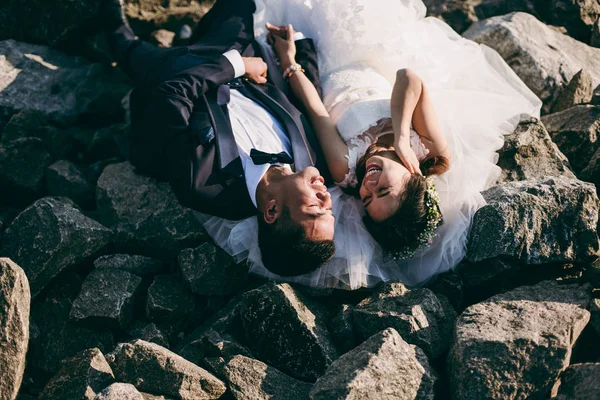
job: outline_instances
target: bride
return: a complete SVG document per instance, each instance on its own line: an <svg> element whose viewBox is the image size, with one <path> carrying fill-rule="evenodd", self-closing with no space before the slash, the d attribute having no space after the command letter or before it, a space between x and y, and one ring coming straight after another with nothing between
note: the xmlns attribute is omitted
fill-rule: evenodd
<svg viewBox="0 0 600 400"><path fill-rule="evenodd" d="M300 70L289 76L290 87L304 103L323 148L332 175L340 185L330 191L334 202L336 256L329 264L310 274L286 279L317 287L354 289L388 280L399 280L410 286L421 284L437 274L454 268L464 256L469 225L476 210L486 203L480 193L499 178L496 151L502 147L504 135L513 132L521 114L539 115L540 101L493 50L462 38L444 23L434 18L425 18L426 8L420 0L256 0L255 36L268 50L267 39L273 43L284 68L293 63L293 41L282 39L293 33L293 27L314 40L318 53L323 92L323 102ZM236 223L226 223L212 218L206 224L208 231L226 250L240 258L247 256L252 272L272 278L278 278L262 267L252 230L254 219ZM279 26L266 27L267 21Z"/></svg>

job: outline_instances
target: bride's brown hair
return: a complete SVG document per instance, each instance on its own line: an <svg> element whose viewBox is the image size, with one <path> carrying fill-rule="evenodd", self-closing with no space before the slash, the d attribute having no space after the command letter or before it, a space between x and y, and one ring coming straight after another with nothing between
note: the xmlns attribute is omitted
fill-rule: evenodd
<svg viewBox="0 0 600 400"><path fill-rule="evenodd" d="M366 213L363 221L367 229L373 237L382 247L386 252L396 253L407 248L414 249L418 247L419 236L427 229L427 209L426 205L427 183L426 176L441 175L449 169L449 160L441 155L424 159L420 164L420 168L423 175L412 174L408 180L404 191L400 197L398 207L395 213L386 219L379 222L375 221Z"/></svg>

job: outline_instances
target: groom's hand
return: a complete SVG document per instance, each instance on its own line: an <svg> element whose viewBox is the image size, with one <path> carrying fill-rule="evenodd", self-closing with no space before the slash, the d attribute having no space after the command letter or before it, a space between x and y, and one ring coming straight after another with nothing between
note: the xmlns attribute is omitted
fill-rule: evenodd
<svg viewBox="0 0 600 400"><path fill-rule="evenodd" d="M267 73L268 67L262 58L258 57L242 57L246 72L244 76L254 83L262 84L267 83Z"/></svg>
<svg viewBox="0 0 600 400"><path fill-rule="evenodd" d="M295 32L291 24L284 26L277 26L267 23L266 27L269 32L267 36L267 40L273 47L280 61L281 67L285 70L290 64L295 64L296 46L293 37Z"/></svg>

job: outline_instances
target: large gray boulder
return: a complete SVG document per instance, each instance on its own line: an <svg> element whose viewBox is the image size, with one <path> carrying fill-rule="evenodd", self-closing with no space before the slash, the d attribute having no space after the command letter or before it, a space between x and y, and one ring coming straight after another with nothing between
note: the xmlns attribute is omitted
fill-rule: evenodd
<svg viewBox="0 0 600 400"><path fill-rule="evenodd" d="M595 256L598 250L597 224L598 220L598 200L594 186L577 180L561 178L548 178L548 179L507 183L487 190L482 193L488 204L478 210L474 217L467 246L467 259L472 262L476 262L497 257L511 257L527 264L566 263L578 260L585 261Z"/></svg>
<svg viewBox="0 0 600 400"><path fill-rule="evenodd" d="M317 379L338 356L338 352L326 327L327 313L322 305L301 295L288 284L279 284L269 283L245 294L240 312L247 341L258 358L299 379L313 381Z"/></svg>
<svg viewBox="0 0 600 400"><path fill-rule="evenodd" d="M237 400L308 400L312 384L297 380L288 376L276 369L260 361L239 355L231 359L224 368L225 374L229 388L233 396Z"/></svg>
<svg viewBox="0 0 600 400"><path fill-rule="evenodd" d="M144 400L143 396L132 384L126 383L114 383L107 387L95 396L94 400Z"/></svg>
<svg viewBox="0 0 600 400"><path fill-rule="evenodd" d="M146 314L150 320L160 323L173 323L182 318L192 313L194 309L195 301L194 297L185 287L176 275L157 275L148 290L146 305Z"/></svg>
<svg viewBox="0 0 600 400"><path fill-rule="evenodd" d="M92 348L80 352L71 358L63 361L61 370L49 381L40 396L40 400L53 400L76 399L94 400L96 394L115 381L113 373L104 356L100 350L96 348Z"/></svg>
<svg viewBox="0 0 600 400"><path fill-rule="evenodd" d="M17 396L23 377L29 340L30 291L28 281L24 271L8 258L0 258L0 372L0 399L14 400Z"/></svg>
<svg viewBox="0 0 600 400"><path fill-rule="evenodd" d="M206 296L225 296L241 288L247 283L248 273L248 268L245 262L236 263L234 259L224 251L211 242L207 242L194 249L186 249L180 252L178 258L178 263L183 279L190 288L193 293Z"/></svg>
<svg viewBox="0 0 600 400"><path fill-rule="evenodd" d="M117 71L98 64L93 64L83 58L66 55L58 51L43 46L3 39L0 43L0 81L0 122L3 116L7 117L24 110L36 110L53 119L69 123L75 122L77 118L100 117L104 120L109 119L122 119L124 112L120 102L131 87ZM0 13L1 21L12 21L19 19L14 15L1 17L7 8L3 7ZM69 8L84 4L88 7L97 2L83 1L69 4ZM52 25L61 32L66 29L54 20ZM23 8L18 14L27 9L22 2L14 2ZM67 5L59 6L53 3L52 8L60 9ZM32 29L38 23L34 22L25 29ZM36 1L39 5L45 2ZM4 38L0 31L0 38Z"/></svg>
<svg viewBox="0 0 600 400"><path fill-rule="evenodd" d="M87 321L91 323L101 323L113 327L126 328L133 318L133 313L135 304L141 294L141 278L125 271L108 269L96 269L89 274L83 284L79 295L73 303L69 318L75 321Z"/></svg>
<svg viewBox="0 0 600 400"><path fill-rule="evenodd" d="M502 176L498 182L505 182L538 179L553 176L562 176L575 179L576 177L570 169L568 161L555 144L543 124L537 118L531 118L520 122L513 133L505 136L505 143L500 153L498 164L502 169Z"/></svg>
<svg viewBox="0 0 600 400"><path fill-rule="evenodd" d="M427 358L421 349L404 341L400 335L392 328L388 328L374 335L357 347L339 358L327 370L324 375L317 380L310 394L312 400L345 399L396 399L401 400L434 399L434 388L437 378L437 374L430 366Z"/></svg>
<svg viewBox="0 0 600 400"><path fill-rule="evenodd" d="M543 117L542 120L553 140L567 157L576 174L585 168L593 157L595 152L600 148L600 142L597 140L600 135L600 107L588 105L580 105L560 112L551 114Z"/></svg>
<svg viewBox="0 0 600 400"><path fill-rule="evenodd" d="M593 79L590 73L583 69L578 72L564 88L561 92L556 101L552 110L553 113L559 112L578 105L583 104L590 103L592 99L594 90L593 83Z"/></svg>
<svg viewBox="0 0 600 400"><path fill-rule="evenodd" d="M152 178L136 174L130 162L108 165L98 180L96 201L101 220L115 231L115 242L118 248L130 253L136 253L166 259L176 256L183 249L196 246L208 239L201 222L195 216L192 210L182 207L167 182L158 182Z"/></svg>
<svg viewBox="0 0 600 400"><path fill-rule="evenodd" d="M559 374L569 365L572 349L577 339L589 320L591 314L587 311L591 296L590 286L562 285L554 281L545 281L537 285L518 288L510 292L494 296L480 303L468 307L457 319L453 344L448 361L452 398L457 400L494 399L546 399Z"/></svg>
<svg viewBox="0 0 600 400"><path fill-rule="evenodd" d="M353 318L356 331L363 340L389 327L393 328L409 343L417 345L430 357L435 358L448 349L456 314L453 308L446 299L440 300L431 290L424 288L408 289L400 282L385 283L372 296L361 301L353 311Z"/></svg>
<svg viewBox="0 0 600 400"><path fill-rule="evenodd" d="M586 69L592 75L594 88L600 84L600 49L593 48L553 29L541 22L532 15L520 12L515 12L507 15L495 17L476 22L464 33L464 37L486 45L496 50L535 94L539 96L544 103L543 110L546 114L550 111L563 86L567 84L579 70Z"/></svg>
<svg viewBox="0 0 600 400"><path fill-rule="evenodd" d="M1 254L11 258L25 270L30 283L33 298L49 284L52 279L62 271L70 267L74 267L98 254L110 243L112 232L104 226L82 214L72 201L65 198L46 197L37 201L17 216L12 223L3 234Z"/></svg>
<svg viewBox="0 0 600 400"><path fill-rule="evenodd" d="M162 261L139 255L121 254L113 254L99 257L98 259L94 261L94 267L97 269L119 269L136 275L142 277L148 275L153 275L159 273L164 269L164 265Z"/></svg>
<svg viewBox="0 0 600 400"><path fill-rule="evenodd" d="M575 364L568 367L562 374L554 389L557 395L554 399L561 400L600 400L600 363L587 363L583 364Z"/></svg>
<svg viewBox="0 0 600 400"><path fill-rule="evenodd" d="M156 344L138 340L132 342L120 344L113 353L106 356L113 370L117 380L135 385L138 390L147 392L172 396L185 400L204 399L217 399L225 393L226 387L221 381L203 369L172 352Z"/></svg>

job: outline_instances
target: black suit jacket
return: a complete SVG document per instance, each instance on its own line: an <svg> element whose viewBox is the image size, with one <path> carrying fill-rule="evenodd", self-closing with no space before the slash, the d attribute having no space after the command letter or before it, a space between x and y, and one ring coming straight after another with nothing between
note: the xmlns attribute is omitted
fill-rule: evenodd
<svg viewBox="0 0 600 400"><path fill-rule="evenodd" d="M136 89L131 96L132 138L131 163L139 169L169 181L175 193L183 205L211 215L236 220L257 214L247 189L242 165L233 134L226 105L220 105L217 98L220 87L234 79L233 65L221 54L230 49L237 49L244 56L260 56L260 46L236 23L233 28L242 31L236 34L236 40L225 47L213 45L208 39L173 53L176 60L164 57L163 67L186 65L180 61L187 56L189 60L198 60L193 66L181 71L166 71L161 82L151 90ZM299 102L293 98L289 99L281 89L271 84L259 85L247 82L246 85L272 114L280 120L289 135L301 135L293 139L305 141L317 167L328 183L332 184L323 154L310 125L300 109ZM303 66L308 77L321 94L316 52L312 40L304 39L296 42L297 52L296 60Z"/></svg>

